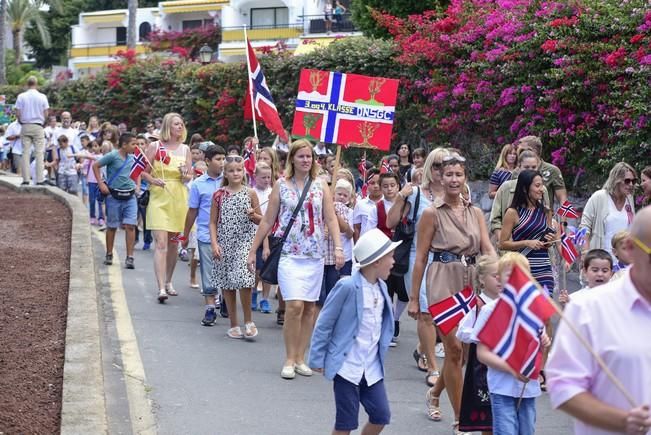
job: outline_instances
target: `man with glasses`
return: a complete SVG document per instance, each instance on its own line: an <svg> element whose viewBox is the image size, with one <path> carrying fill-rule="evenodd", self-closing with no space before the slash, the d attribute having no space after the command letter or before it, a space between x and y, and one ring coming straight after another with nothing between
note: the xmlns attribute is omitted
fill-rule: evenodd
<svg viewBox="0 0 651 435"><path fill-rule="evenodd" d="M648 434L651 426L651 340L647 335L651 329L651 205L641 210L634 218L630 228L630 236L625 242L632 251L632 265L621 278L610 282L572 299L565 310L546 369L551 402L553 406L566 412L575 418L575 434L603 435L613 433ZM595 353L601 358L622 386L616 386L571 329L568 324L573 325Z"/></svg>

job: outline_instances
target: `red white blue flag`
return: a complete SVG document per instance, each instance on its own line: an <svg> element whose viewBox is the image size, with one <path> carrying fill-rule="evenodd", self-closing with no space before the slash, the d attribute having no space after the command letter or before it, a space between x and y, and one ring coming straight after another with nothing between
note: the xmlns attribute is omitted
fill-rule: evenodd
<svg viewBox="0 0 651 435"><path fill-rule="evenodd" d="M566 199L562 205L561 205L557 211L557 214L562 217L566 217L572 219L578 219L579 217L578 213L576 211L571 203L567 200Z"/></svg>
<svg viewBox="0 0 651 435"><path fill-rule="evenodd" d="M518 373L531 379L537 379L541 368L542 356L540 349L540 336L547 321L556 311L551 303L529 276L515 264L511 274L496 304L494 310L478 335L479 341L487 346L496 354L503 359Z"/></svg>
<svg viewBox="0 0 651 435"><path fill-rule="evenodd" d="M571 265L575 262L579 255L572 238L567 235L564 232L561 236L561 254L567 263Z"/></svg>
<svg viewBox="0 0 651 435"><path fill-rule="evenodd" d="M368 186L367 174L366 163L366 153L365 151L362 157L358 166L358 170L362 181L361 194L363 198L366 198L367 194Z"/></svg>
<svg viewBox="0 0 651 435"><path fill-rule="evenodd" d="M257 59L254 51L249 41L247 39L248 72L253 95L253 104L255 109L256 119L262 121L267 128L272 132L280 136L285 141L289 140L284 129L261 67Z"/></svg>
<svg viewBox="0 0 651 435"><path fill-rule="evenodd" d="M255 145L253 144L253 140L249 140L246 144L243 153L244 167L248 175L251 182L255 173L256 161L255 149Z"/></svg>
<svg viewBox="0 0 651 435"><path fill-rule="evenodd" d="M391 173L393 172L387 160L386 159L382 159L381 164L380 173L382 174L387 173Z"/></svg>
<svg viewBox="0 0 651 435"><path fill-rule="evenodd" d="M150 165L150 164L147 158L144 153L143 154L137 146L134 151L134 161L131 168L129 177L135 182L144 170L145 172Z"/></svg>
<svg viewBox="0 0 651 435"><path fill-rule="evenodd" d="M166 147L159 143L154 159L159 161L166 165L170 164L170 157L167 152Z"/></svg>
<svg viewBox="0 0 651 435"><path fill-rule="evenodd" d="M312 141L319 141L346 146L373 148L386 151L390 147L399 80L342 73L303 69L300 75L299 87L292 130L293 137L302 137Z"/></svg>
<svg viewBox="0 0 651 435"><path fill-rule="evenodd" d="M445 336L455 328L458 324L469 311L473 309L477 302L476 294L469 285L459 292L441 301L429 306L428 309L432 316L434 324L438 327Z"/></svg>

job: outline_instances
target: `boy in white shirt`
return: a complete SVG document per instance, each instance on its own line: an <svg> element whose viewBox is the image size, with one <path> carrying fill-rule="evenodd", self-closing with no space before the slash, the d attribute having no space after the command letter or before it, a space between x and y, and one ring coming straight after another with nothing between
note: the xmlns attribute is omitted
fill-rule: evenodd
<svg viewBox="0 0 651 435"><path fill-rule="evenodd" d="M382 193L379 182L380 171L376 168L372 168L367 171L367 197L360 197L356 202L353 213L354 239L356 242L364 233L373 228L368 222L369 217L371 213L375 208L376 202L382 199Z"/></svg>

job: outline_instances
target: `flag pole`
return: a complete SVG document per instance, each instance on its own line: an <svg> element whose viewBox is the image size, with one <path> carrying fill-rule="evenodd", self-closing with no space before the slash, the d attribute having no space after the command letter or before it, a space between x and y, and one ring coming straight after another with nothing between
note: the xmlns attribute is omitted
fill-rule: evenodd
<svg viewBox="0 0 651 435"><path fill-rule="evenodd" d="M257 140L258 136L257 134L256 117L256 113L254 102L253 87L251 75L251 68L249 56L249 42L247 34L247 26L243 24L243 29L244 33L246 48L247 72L251 105L253 124L254 136Z"/></svg>
<svg viewBox="0 0 651 435"><path fill-rule="evenodd" d="M338 171L340 167L341 151L341 145L338 144L336 150L335 161L331 183L332 188L331 193L334 194L334 187L336 184Z"/></svg>

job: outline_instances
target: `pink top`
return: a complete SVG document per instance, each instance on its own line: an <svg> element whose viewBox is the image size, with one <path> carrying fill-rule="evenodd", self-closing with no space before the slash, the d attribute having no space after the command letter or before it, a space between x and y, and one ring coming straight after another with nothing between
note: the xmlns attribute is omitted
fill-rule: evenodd
<svg viewBox="0 0 651 435"><path fill-rule="evenodd" d="M83 159L82 173L87 176L87 182L92 183L98 183L98 182L92 169L92 165L97 160L85 159ZM94 154L87 152L88 154L92 155L97 159L101 158L103 156L100 154Z"/></svg>
<svg viewBox="0 0 651 435"><path fill-rule="evenodd" d="M640 295L630 279L630 268L622 277L601 286L589 290L571 300L563 314L587 340L636 401L636 406L651 405L651 339L647 336L651 328L651 304ZM561 321L546 369L548 387L552 405L555 409L581 392L589 392L601 401L614 407L627 411L633 408L600 368L598 364L563 321ZM575 434L598 435L614 433L590 426L575 419Z"/></svg>

